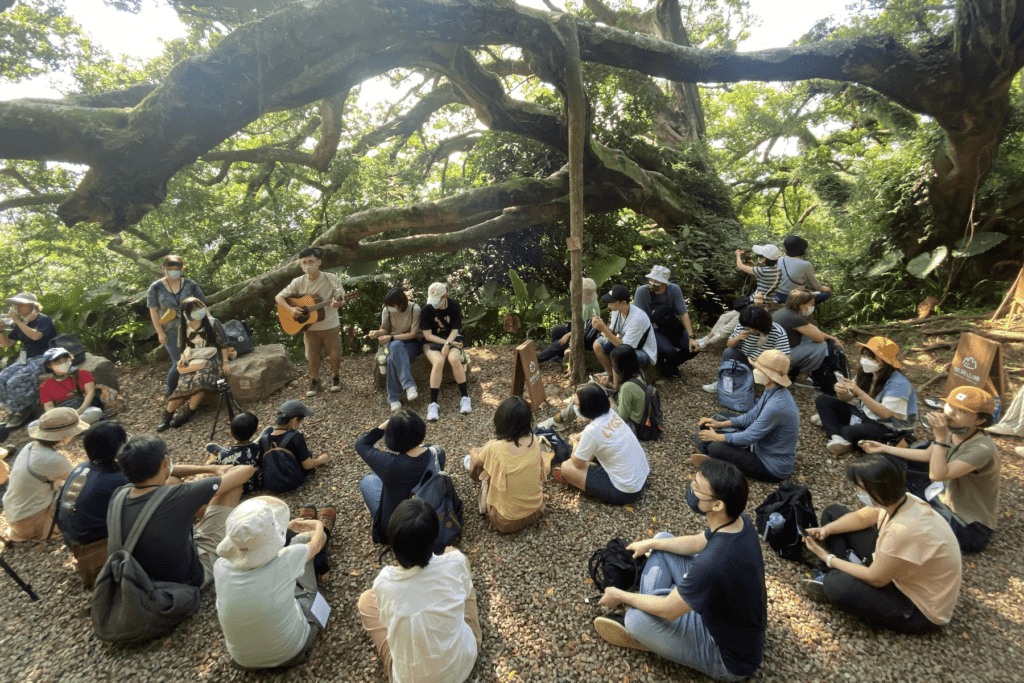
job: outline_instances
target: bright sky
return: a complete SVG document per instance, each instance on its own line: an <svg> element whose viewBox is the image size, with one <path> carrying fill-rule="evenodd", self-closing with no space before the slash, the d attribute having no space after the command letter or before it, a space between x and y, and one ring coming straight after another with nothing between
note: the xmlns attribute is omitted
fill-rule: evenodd
<svg viewBox="0 0 1024 683"><path fill-rule="evenodd" d="M69 11L83 27L100 45L115 55L127 55L148 59L159 55L163 49L162 41L184 37L184 31L174 12L165 4L156 0L143 1L144 11L137 15L117 11L104 5L102 0L76 0L69 4ZM810 29L817 20L832 15L844 15L847 0L788 0L784 3L777 0L750 0L751 11L761 18L761 25L753 29L751 38L740 45L740 50L756 50L787 45ZM44 78L31 82L13 85L7 84L0 86L0 100L24 97L56 97L60 96ZM520 4L544 9L541 0L519 0ZM563 6L563 0L554 0L555 6Z"/></svg>

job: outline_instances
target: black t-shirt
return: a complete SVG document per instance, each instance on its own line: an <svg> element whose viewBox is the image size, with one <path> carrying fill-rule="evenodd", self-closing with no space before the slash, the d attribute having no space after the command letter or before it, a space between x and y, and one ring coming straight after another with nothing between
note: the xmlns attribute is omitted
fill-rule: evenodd
<svg viewBox="0 0 1024 683"><path fill-rule="evenodd" d="M735 675L748 676L759 667L762 660L767 620L767 602L762 551L755 528L743 513L744 528L735 534L705 531L705 536L709 538L705 549L697 556L684 580L676 587L680 595L693 610L699 614L719 648L726 668Z"/></svg>
<svg viewBox="0 0 1024 683"><path fill-rule="evenodd" d="M39 340L33 340L24 334L20 327L15 326L7 331L8 338L14 341L20 341L28 359L43 355L50 347L49 342L56 337L56 329L51 318L40 313L35 320L25 323L30 328L43 334Z"/></svg>
<svg viewBox="0 0 1024 683"><path fill-rule="evenodd" d="M282 434L273 435L274 427L266 427L257 441L260 444L264 435L268 436L272 447L282 447L291 452L300 464L312 457L301 431L295 430L291 430L280 433ZM293 434L286 444L282 446L285 438L289 433Z"/></svg>
<svg viewBox="0 0 1024 683"><path fill-rule="evenodd" d="M68 476L61 493L61 504L58 521L58 525L68 547L74 540L83 545L107 538L106 514L113 492L122 486L129 484L127 477L121 471L105 472L87 462L77 465Z"/></svg>
<svg viewBox="0 0 1024 683"><path fill-rule="evenodd" d="M144 530L132 554L153 581L167 581L201 587L204 579L204 569L198 557L197 549L193 541L194 519L199 509L210 502L221 482L221 477L211 477L170 487L170 492L157 509ZM122 542L126 541L134 523L141 513L153 489L149 489L150 493L134 498L125 498L121 532Z"/></svg>
<svg viewBox="0 0 1024 683"><path fill-rule="evenodd" d="M793 349L801 343L803 335L795 329L810 324L807 319L789 308L782 308L774 313L772 317L773 322L779 324L785 331L787 335L791 349Z"/></svg>
<svg viewBox="0 0 1024 683"><path fill-rule="evenodd" d="M421 308L420 329L424 331L429 330L436 336L446 338L452 329L462 330L462 323L461 308L455 300L448 298L446 309L435 309L430 303Z"/></svg>

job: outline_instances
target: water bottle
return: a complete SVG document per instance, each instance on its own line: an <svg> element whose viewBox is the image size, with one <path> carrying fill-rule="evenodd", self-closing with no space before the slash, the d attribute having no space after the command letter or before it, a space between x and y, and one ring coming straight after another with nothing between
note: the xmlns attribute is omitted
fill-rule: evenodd
<svg viewBox="0 0 1024 683"><path fill-rule="evenodd" d="M386 375L387 371L386 365L389 352L388 346L384 344L381 344L375 358L378 369L381 375Z"/></svg>
<svg viewBox="0 0 1024 683"><path fill-rule="evenodd" d="M767 537L770 531L777 533L781 532L785 524L785 518L780 512L772 512L766 525L763 540L767 541Z"/></svg>
<svg viewBox="0 0 1024 683"><path fill-rule="evenodd" d="M998 423L1001 417L1001 408L1002 410L1001 398L997 396L995 399L995 403L993 413L993 423Z"/></svg>

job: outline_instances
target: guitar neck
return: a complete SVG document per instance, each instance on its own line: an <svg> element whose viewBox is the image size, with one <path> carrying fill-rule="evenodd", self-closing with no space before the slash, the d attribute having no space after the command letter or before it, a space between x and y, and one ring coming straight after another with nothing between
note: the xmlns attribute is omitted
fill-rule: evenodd
<svg viewBox="0 0 1024 683"><path fill-rule="evenodd" d="M330 300L302 307L308 312L315 311L330 306L333 302ZM360 293L356 290L344 294L343 301L346 303L358 297Z"/></svg>

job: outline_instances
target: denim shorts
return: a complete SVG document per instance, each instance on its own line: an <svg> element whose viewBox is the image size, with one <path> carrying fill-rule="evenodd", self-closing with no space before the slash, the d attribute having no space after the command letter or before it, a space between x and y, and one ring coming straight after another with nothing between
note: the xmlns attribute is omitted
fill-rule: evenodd
<svg viewBox="0 0 1024 683"><path fill-rule="evenodd" d="M585 493L605 503L616 505L624 505L636 501L642 493L643 489L633 493L628 493L621 491L615 487L606 471L599 463L595 463L588 467L585 485Z"/></svg>

